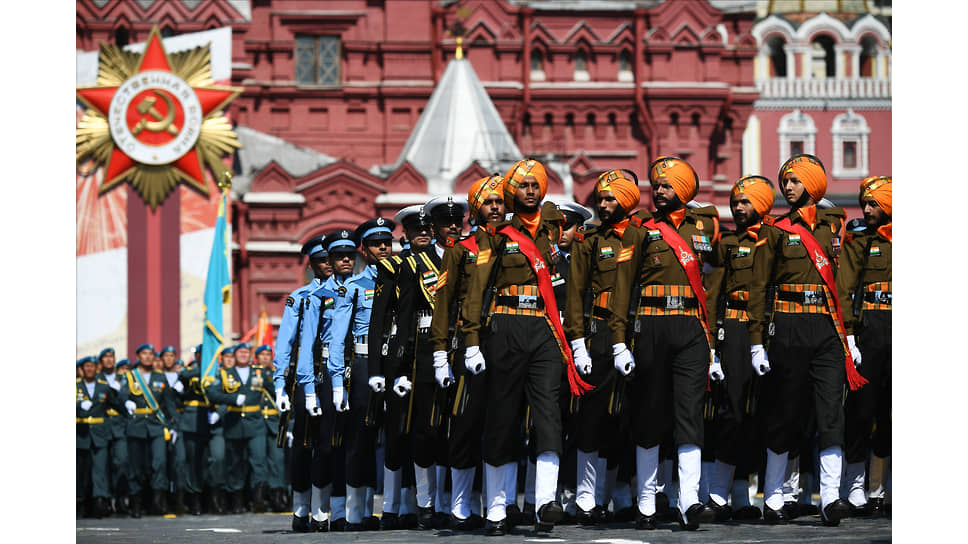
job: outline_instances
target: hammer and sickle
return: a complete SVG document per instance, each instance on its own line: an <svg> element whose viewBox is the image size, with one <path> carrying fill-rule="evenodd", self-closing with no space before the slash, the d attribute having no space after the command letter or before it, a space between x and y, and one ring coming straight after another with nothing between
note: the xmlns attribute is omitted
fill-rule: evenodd
<svg viewBox="0 0 968 544"><path fill-rule="evenodd" d="M137 107L138 112L144 115L151 115L156 121L149 121L145 118L141 119L132 130L133 135L138 135L142 130L146 129L152 132L157 132L166 131L172 135L178 135L178 129L173 124L175 113L173 101L166 94L160 93L156 90L154 93L164 101L167 107L167 115L162 116L154 106L157 101L155 97L150 96L144 99Z"/></svg>

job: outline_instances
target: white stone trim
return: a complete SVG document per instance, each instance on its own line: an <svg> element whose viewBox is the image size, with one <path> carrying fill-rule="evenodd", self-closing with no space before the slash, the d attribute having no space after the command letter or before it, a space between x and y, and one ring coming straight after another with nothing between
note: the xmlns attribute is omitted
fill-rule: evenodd
<svg viewBox="0 0 968 544"><path fill-rule="evenodd" d="M869 139L870 129L864 117L856 113L849 107L846 112L835 117L831 126L833 166L832 175L836 178L866 178L869 174ZM843 163L843 143L852 141L856 142L857 168L846 168Z"/></svg>
<svg viewBox="0 0 968 544"><path fill-rule="evenodd" d="M301 253L302 245L289 241L247 241L244 246L248 252L267 253Z"/></svg>
<svg viewBox="0 0 968 544"><path fill-rule="evenodd" d="M282 192L247 192L242 197L242 201L245 203L270 204L305 204L306 200L304 196L298 193Z"/></svg>
<svg viewBox="0 0 968 544"><path fill-rule="evenodd" d="M811 116L804 114L799 108L781 118L777 130L779 137L779 151L780 163L777 168L790 156L790 145L792 141L803 140L803 153L815 155L816 126Z"/></svg>

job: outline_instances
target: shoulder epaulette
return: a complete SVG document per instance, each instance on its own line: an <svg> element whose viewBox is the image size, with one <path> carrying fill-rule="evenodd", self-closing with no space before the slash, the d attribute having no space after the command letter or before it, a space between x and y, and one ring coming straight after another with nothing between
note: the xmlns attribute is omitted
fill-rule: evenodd
<svg viewBox="0 0 968 544"><path fill-rule="evenodd" d="M263 368L261 364L251 364L250 367L253 368L257 369L261 369Z"/></svg>
<svg viewBox="0 0 968 544"><path fill-rule="evenodd" d="M107 385L109 383L105 380L100 378L98 380L97 378L97 383L99 383Z"/></svg>
<svg viewBox="0 0 968 544"><path fill-rule="evenodd" d="M76 379L76 383L79 383L83 380L79 377L77 378Z"/></svg>
<svg viewBox="0 0 968 544"><path fill-rule="evenodd" d="M833 207L824 209L818 208L818 217L822 217L827 216L827 217L846 218L846 211L841 207Z"/></svg>
<svg viewBox="0 0 968 544"><path fill-rule="evenodd" d="M496 229L490 224L485 224L484 227L485 231L492 236L496 234Z"/></svg>
<svg viewBox="0 0 968 544"><path fill-rule="evenodd" d="M629 224L632 226L637 227L641 227L643 223L643 220L637 216L632 216L629 220Z"/></svg>
<svg viewBox="0 0 968 544"><path fill-rule="evenodd" d="M577 232L574 237L574 240L580 242L584 242L585 238L585 235L581 232Z"/></svg>
<svg viewBox="0 0 968 544"><path fill-rule="evenodd" d="M773 216L767 215L762 218L762 223L768 225L773 226L776 220L777 219Z"/></svg>
<svg viewBox="0 0 968 544"><path fill-rule="evenodd" d="M713 217L718 218L718 211L715 206L702 206L704 207L690 209L693 214L700 216L709 217Z"/></svg>

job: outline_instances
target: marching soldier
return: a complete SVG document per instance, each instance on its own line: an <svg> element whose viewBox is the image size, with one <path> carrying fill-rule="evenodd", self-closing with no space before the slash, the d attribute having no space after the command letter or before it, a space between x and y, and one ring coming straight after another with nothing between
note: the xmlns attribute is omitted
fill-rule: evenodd
<svg viewBox="0 0 968 544"><path fill-rule="evenodd" d="M230 511L224 488L226 479L226 446L223 422L227 411L227 406L222 403L213 405L208 415L209 429L208 454L208 464L206 468L206 480L209 490L208 509L209 513L224 514ZM229 369L235 366L234 346L226 346L221 352L219 368ZM202 387L207 389L213 377L202 383ZM201 354L201 347L196 351ZM209 401L215 403L214 399Z"/></svg>
<svg viewBox="0 0 968 544"><path fill-rule="evenodd" d="M714 436L706 437L714 445L714 467L710 477L708 506L716 513L716 521L758 519L761 514L759 509L749 503L748 476L759 469L756 449L756 431L750 409L752 373L750 358L747 308L753 276L753 258L762 219L771 211L775 196L772 182L761 176L745 176L734 184L730 198L730 208L736 227L735 232L723 231L713 261L720 266L709 277L707 302L709 310L709 325L713 333L713 344L724 373L729 379L724 381L726 403L717 410L713 427ZM732 484L732 506L726 504Z"/></svg>
<svg viewBox="0 0 968 544"><path fill-rule="evenodd" d="M387 376L391 379L393 395L385 396L384 431L384 486L382 515L380 522L381 530L416 527L415 513L403 513L409 509L412 492L405 478L412 472L405 469L411 460L405 428L408 412L408 393L412 387L408 369L404 365L407 338L397 332L398 322L403 314L399 307L402 268L405 259L428 248L432 242L432 223L420 204L401 209L394 217L394 222L402 226L408 246L398 255L385 258L378 262L368 340L370 387L376 395L385 395Z"/></svg>
<svg viewBox="0 0 968 544"><path fill-rule="evenodd" d="M127 514L128 492L127 488L128 464L127 443L125 430L126 428L127 414L122 405L121 409L109 407L106 412L106 421L104 425L111 430L108 446L109 466L109 479L110 495L112 498L111 513ZM127 359L120 361L116 360L115 348L103 348L98 357L100 371L97 377L106 381L116 391L120 391L120 384L119 380L120 372L118 368L122 362L127 363Z"/></svg>
<svg viewBox="0 0 968 544"><path fill-rule="evenodd" d="M182 515L185 511L184 492L185 494L186 458L185 445L183 440L171 441L167 444L167 474L172 489L168 503L171 512L177 515ZM184 411L183 397L184 386L179 379L179 373L176 369L177 357L177 351L173 345L166 345L159 354L162 364L162 370L175 399L176 411L181 415Z"/></svg>
<svg viewBox="0 0 968 544"><path fill-rule="evenodd" d="M80 518L89 487L94 516L99 519L109 514L108 501L110 494L108 472L108 447L113 433L106 418L108 409L119 410L123 408L116 391L105 379L97 377L99 362L92 356L80 359L77 365L81 370L81 377L76 379L76 407L77 511Z"/></svg>
<svg viewBox="0 0 968 544"><path fill-rule="evenodd" d="M770 523L787 522L791 517L783 507L782 485L789 452L802 442L810 407L815 417L820 463L821 518L824 525L835 526L851 511L849 505L839 497L844 429L843 395L845 380L853 391L867 381L856 372L848 347L834 277L835 260L845 212L840 208L819 209L817 205L826 192L827 180L822 163L812 155L801 154L788 159L780 169L778 176L783 195L792 208L790 213L778 219L765 217L758 236L748 311L752 366L757 375L765 375L759 406L763 413L767 460L764 482L764 519Z"/></svg>
<svg viewBox="0 0 968 544"><path fill-rule="evenodd" d="M433 349L434 373L438 386L446 389L456 381L456 390L452 402L448 402L446 417L450 418L447 455L451 471L452 491L451 516L456 530L469 531L483 526L483 519L474 508L473 487L476 469L481 463L481 430L486 402L486 377L471 374L463 364L463 336L461 332L460 308L465 301L478 250L478 239L486 233L481 227L466 237L447 237L436 286L434 311L431 323L430 344ZM503 221L505 210L503 198L503 176L493 175L477 180L471 187L467 196L470 215L481 225ZM507 504L513 504L516 492L516 480ZM448 360L450 354L454 360Z"/></svg>
<svg viewBox="0 0 968 544"><path fill-rule="evenodd" d="M247 343L240 343L235 348L235 367L220 369L214 380L206 389L206 394L213 402L227 406L223 426L226 443L226 469L225 490L230 498L231 513L243 513L246 509L243 495L247 474L252 490L252 511L258 513L265 512L266 480L266 430L262 416L262 398L264 394L275 395L272 383L267 374L259 365L250 365L251 349Z"/></svg>
<svg viewBox="0 0 968 544"><path fill-rule="evenodd" d="M594 525L605 521L605 506L596 501L596 486L600 486L606 474L599 473L598 457L605 455L600 446L618 437L617 419L610 416L610 402L622 381L613 369L611 334L607 325L614 305L612 299L619 259L632 250L623 249L622 238L628 226L630 212L637 207L640 199L637 177L628 170L610 170L600 175L596 183L595 192L601 226L596 230L578 235L579 243L572 244L570 271L567 286L569 304L565 308L565 334L571 345L577 370L587 382L595 386L595 390L581 398L575 415L577 458L576 488L577 520L581 525Z"/></svg>
<svg viewBox="0 0 968 544"><path fill-rule="evenodd" d="M613 336L613 362L618 371L627 376L636 369L629 386L635 393L632 420L632 438L635 444L638 485L638 510L636 529L654 529L656 525L656 488L660 446L671 438L677 449L679 484L679 523L686 530L696 530L701 522L713 521L713 512L705 508L698 498L703 440L703 403L707 379L722 380L721 366L713 361L706 324L706 298L701 270L702 263L709 260L719 236L718 215L714 207L689 208L685 205L698 193L698 176L689 164L677 157L659 157L650 166L649 175L656 212L636 214L623 235L612 312L609 321Z"/></svg>
<svg viewBox="0 0 968 544"><path fill-rule="evenodd" d="M871 453L888 467L891 450L891 381L892 223L892 179L888 175L866 178L861 185L860 200L866 226L863 231L848 234L841 253L837 284L847 342L858 371L869 383L861 389L848 394L846 403L845 456L846 489L852 517L873 514L875 501L869 501L865 486L865 463ZM881 508L884 499L880 499L875 503Z"/></svg>
<svg viewBox="0 0 968 544"><path fill-rule="evenodd" d="M373 525L376 518L372 516L372 501L366 499L376 486L375 429L367 427L365 420L369 401L368 336L376 274L376 263L390 256L395 222L382 218L376 218L363 223L353 233L352 239L361 243L366 267L361 271L344 282L345 291L338 291L334 309L332 343L329 347L330 361L338 365L341 361L346 365L343 386L333 392L333 408L345 418L342 427L342 440L345 447L346 471L346 531L379 529L379 524Z"/></svg>
<svg viewBox="0 0 968 544"><path fill-rule="evenodd" d="M275 512L284 512L288 507L288 502L286 496L286 468L285 449L276 447L276 439L280 421L279 410L273 397L264 390L262 408L262 413L266 428L266 463L268 495L266 500L268 508ZM269 375L274 375L274 371L272 347L266 343L254 349L256 364L262 367L265 373Z"/></svg>
<svg viewBox="0 0 968 544"><path fill-rule="evenodd" d="M126 430L131 470L129 480L131 517L141 517L141 505L140 496L144 488L152 489L150 513L154 515L163 515L165 511L164 494L168 488L166 473L166 441L177 441L177 414L174 397L163 373L153 370L154 348L151 344L143 344L136 349L139 366L126 373L120 380L120 397L131 417L128 421Z"/></svg>
<svg viewBox="0 0 968 544"><path fill-rule="evenodd" d="M558 475L559 458L562 453L562 426L559 399L562 372L567 372L572 395L580 395L591 388L578 377L562 330L551 279L552 247L560 238L560 213L553 203L540 204L549 183L544 167L537 161L528 159L517 162L505 177L504 202L514 214L510 220L484 226L488 236L482 236L466 302L462 310L466 347L464 365L475 375L490 367L487 377L487 407L484 429L485 484L487 513L485 526L488 535L501 535L507 532L505 477L508 465L517 461L519 419L526 402L532 414L534 450L537 454L535 493L536 513L535 530L548 532L564 517L561 505L555 498Z"/></svg>
<svg viewBox="0 0 968 544"><path fill-rule="evenodd" d="M183 412L179 415L178 428L181 438L178 442L183 449L185 462L183 468L184 473L182 477L184 484L183 488L187 494L187 509L193 515L201 515L201 495L204 489L204 476L206 465L206 453L210 436L209 425L210 409L213 408L208 401L201 379L201 365L196 358L178 374L178 382L182 388L182 396ZM195 355L201 354L199 349Z"/></svg>

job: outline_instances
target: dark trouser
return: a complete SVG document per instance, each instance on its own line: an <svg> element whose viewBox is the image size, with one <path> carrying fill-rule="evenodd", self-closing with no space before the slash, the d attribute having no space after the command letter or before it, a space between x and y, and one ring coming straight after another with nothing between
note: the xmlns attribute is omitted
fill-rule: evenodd
<svg viewBox="0 0 968 544"><path fill-rule="evenodd" d="M129 481L129 487L131 494L138 494L145 488L149 487L154 490L165 491L169 488L165 470L166 466L166 442L163 435L144 438L138 437L128 437L128 444L130 464Z"/></svg>
<svg viewBox="0 0 968 544"><path fill-rule="evenodd" d="M107 446L97 447L92 444L89 449L76 449L77 469L76 496L77 501L83 500L89 496L93 498L110 498L107 469L108 459L108 450Z"/></svg>
<svg viewBox="0 0 968 544"><path fill-rule="evenodd" d="M110 462L110 474L109 481L112 495L115 497L121 497L129 494L128 477L129 473L128 464L128 455L127 438L124 436L111 439L108 446Z"/></svg>
<svg viewBox="0 0 968 544"><path fill-rule="evenodd" d="M409 403L409 427L408 438L410 455L414 463L418 466L426 468L438 463L443 464L446 460L446 444L440 439L443 425L435 426L434 421L435 404L438 391L438 386L434 378L433 367L433 349L427 334L418 334L415 350L414 360L417 370L411 377L413 389L407 399ZM442 424L447 424L444 418Z"/></svg>
<svg viewBox="0 0 968 544"><path fill-rule="evenodd" d="M346 464L346 484L352 487L376 487L375 437L374 430L365 426L364 422L369 399L370 389L368 385L368 357L356 357L352 365L350 389L349 410L346 414L343 443L345 448Z"/></svg>
<svg viewBox="0 0 968 544"><path fill-rule="evenodd" d="M324 409L322 416L310 417L305 408L305 394L301 386L297 386L292 405L293 441L290 460L290 479L293 491L298 492L309 491L314 486L321 488L333 482L332 439L332 408Z"/></svg>
<svg viewBox="0 0 968 544"><path fill-rule="evenodd" d="M184 488L187 493L202 493L204 485L204 469L206 462L205 452L208 440L208 433L182 432L179 437L177 443L183 444L185 457L184 469Z"/></svg>
<svg viewBox="0 0 968 544"><path fill-rule="evenodd" d="M252 488L267 482L266 463L266 438L265 427L260 425L257 433L249 437L237 439L226 439L226 452L227 472L224 490L229 493L240 491L245 487L247 474ZM261 414L255 415L261 418Z"/></svg>
<svg viewBox="0 0 968 544"><path fill-rule="evenodd" d="M844 414L843 401L846 384L845 353L830 317L823 314L774 313L775 336L771 337L768 356L771 369L764 377L759 412L763 414L763 430L767 447L778 454L797 449L804 441L814 422L816 426L818 451L844 444Z"/></svg>
<svg viewBox="0 0 968 544"><path fill-rule="evenodd" d="M172 444L167 442L167 464L168 478L172 485L171 491L184 490L186 486L186 451L184 442L184 438L179 431L178 439Z"/></svg>
<svg viewBox="0 0 968 544"><path fill-rule="evenodd" d="M593 318L595 332L591 336L588 351L592 361L592 373L582 379L596 388L580 397L570 399L577 410L573 409L575 424L575 445L578 450L587 453L598 451L602 457L606 439L614 436L617 430L616 419L609 416L608 412L616 378L613 362L611 332L604 320Z"/></svg>
<svg viewBox="0 0 968 544"><path fill-rule="evenodd" d="M636 365L628 399L633 414L632 439L636 445L646 449L659 445L671 438L676 446L692 444L702 448L704 443L703 410L709 363L709 347L700 321L695 316L647 316L638 318L641 333L636 333L633 355Z"/></svg>
<svg viewBox="0 0 968 544"><path fill-rule="evenodd" d="M845 430L846 458L847 463L864 462L871 451L878 457L891 456L891 382L892 364L891 311L872 311L862 313L863 326L858 336L858 346L862 354L862 363L857 370L869 382L858 390L848 392L845 410L846 424Z"/></svg>
<svg viewBox="0 0 968 544"><path fill-rule="evenodd" d="M453 403L449 405L450 431L448 442L449 447L448 458L451 467L457 469L467 469L479 466L482 453L482 431L486 402L486 376L475 376L467 370L464 364L464 346L462 341L453 355L452 367L455 377Z"/></svg>
<svg viewBox="0 0 968 544"><path fill-rule="evenodd" d="M275 489L282 489L287 486L286 475L286 449L277 447L276 442L276 435L278 427L278 415L275 419L269 420L266 433L266 465L267 483L270 488Z"/></svg>
<svg viewBox="0 0 968 544"><path fill-rule="evenodd" d="M734 319L729 319L724 322L725 337L717 345L723 371L726 377L723 383L724 398L718 405L710 436L715 459L734 466L740 465L741 461L762 451L762 447L756 442L756 430L753 418L748 411L752 383L754 374L751 363L751 357L747 322Z"/></svg>
<svg viewBox="0 0 968 544"><path fill-rule="evenodd" d="M221 489L224 485L225 481L226 447L223 430L220 422L212 428L207 445L207 463L206 470L207 474L206 481L208 486L212 489Z"/></svg>
<svg viewBox="0 0 968 544"><path fill-rule="evenodd" d="M559 394L562 382L563 356L550 327L544 317L516 316L497 314L491 318L490 330L484 344L484 354L486 366L488 404L485 416L483 457L491 466L500 466L516 460L520 449L520 419L525 403L530 407L533 430L530 436L536 454L551 452L562 456L562 427Z"/></svg>

